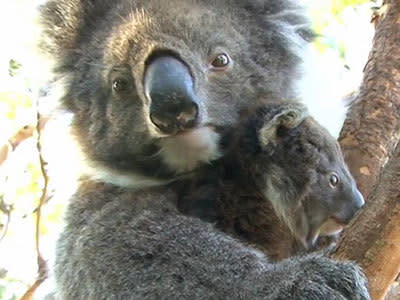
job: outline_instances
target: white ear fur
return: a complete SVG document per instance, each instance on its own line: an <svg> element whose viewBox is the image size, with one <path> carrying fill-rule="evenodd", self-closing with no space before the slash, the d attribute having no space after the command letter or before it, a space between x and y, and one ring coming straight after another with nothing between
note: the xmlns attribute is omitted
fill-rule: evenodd
<svg viewBox="0 0 400 300"><path fill-rule="evenodd" d="M288 129L294 128L298 126L308 115L307 111L305 107L299 104L292 104L284 108L278 113L272 117L272 119L266 121L263 126L259 131L258 135L261 144L265 146L271 143L276 144L276 138L277 130L281 127Z"/></svg>

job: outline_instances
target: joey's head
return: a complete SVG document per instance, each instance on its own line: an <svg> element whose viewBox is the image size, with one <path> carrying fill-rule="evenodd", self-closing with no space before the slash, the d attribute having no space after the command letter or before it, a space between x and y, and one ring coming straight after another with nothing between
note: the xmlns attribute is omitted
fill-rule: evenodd
<svg viewBox="0 0 400 300"><path fill-rule="evenodd" d="M73 131L87 159L97 174L109 173L109 180L122 174L162 180L192 171L202 163L206 163L223 155L226 142L225 134L237 125L241 113L254 105L259 95L278 95L282 97L292 97L301 59L301 47L306 44L308 25L300 9L290 1L277 1L272 5L267 1L223 0L219 1L171 0L167 1L151 0L144 1L126 0L83 1L79 0L51 0L42 7L44 30L43 48L56 60L55 70L65 83L65 94L61 103L74 114Z"/></svg>
<svg viewBox="0 0 400 300"><path fill-rule="evenodd" d="M305 108L298 104L285 104L272 107L266 107L257 113L248 130L253 130L251 126L257 128L253 138L259 146L254 155L255 159L251 165L253 169L253 174L259 188L271 203L276 213L288 226L294 235L299 240L307 247L312 246L318 237L324 235L331 235L339 233L364 204L364 199L357 188L356 184L345 163L338 143L326 130L307 114Z"/></svg>

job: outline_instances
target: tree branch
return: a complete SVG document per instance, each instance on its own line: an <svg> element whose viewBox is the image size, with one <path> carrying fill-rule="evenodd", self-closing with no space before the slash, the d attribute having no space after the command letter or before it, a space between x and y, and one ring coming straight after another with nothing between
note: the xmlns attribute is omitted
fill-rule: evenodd
<svg viewBox="0 0 400 300"><path fill-rule="evenodd" d="M369 59L364 71L364 76L358 97L351 107L339 139L348 165L357 182L360 189L367 201L367 206L355 221L346 231L333 257L341 259L348 259L356 261L365 269L370 285L371 294L374 300L382 299L400 271L400 150L399 142L400 132L400 2L396 0L386 0L379 17L374 19L376 23L376 31L372 48Z"/></svg>
<svg viewBox="0 0 400 300"><path fill-rule="evenodd" d="M18 145L22 142L30 137L32 137L33 133L35 130L35 126L30 125L26 125L17 131L12 137L8 139L6 143L0 147L0 166L6 161L10 153L15 150Z"/></svg>
<svg viewBox="0 0 400 300"><path fill-rule="evenodd" d="M336 259L348 259L359 262L364 269L369 280L370 288L373 299L377 300L383 298L400 271L400 191L399 187L400 179L400 144L396 149L395 154L386 167L380 181L375 190L370 194L368 207L361 214L357 220L346 232L334 256Z"/></svg>
<svg viewBox="0 0 400 300"><path fill-rule="evenodd" d="M395 0L389 0L385 2L386 9L382 10L384 14L378 18L373 45L368 62L365 68L363 82L358 96L350 109L339 139L347 162L358 183L360 190L366 198L377 183L382 169L390 158L400 138L400 57L400 24L397 20L400 16L400 3Z"/></svg>

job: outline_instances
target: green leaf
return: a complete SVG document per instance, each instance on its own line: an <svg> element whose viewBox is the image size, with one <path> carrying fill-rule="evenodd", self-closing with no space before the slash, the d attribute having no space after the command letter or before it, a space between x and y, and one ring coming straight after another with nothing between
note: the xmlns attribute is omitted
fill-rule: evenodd
<svg viewBox="0 0 400 300"><path fill-rule="evenodd" d="M22 64L21 64L15 60L14 59L10 59L9 63L9 67L8 72L11 77L12 77L18 74L19 71Z"/></svg>

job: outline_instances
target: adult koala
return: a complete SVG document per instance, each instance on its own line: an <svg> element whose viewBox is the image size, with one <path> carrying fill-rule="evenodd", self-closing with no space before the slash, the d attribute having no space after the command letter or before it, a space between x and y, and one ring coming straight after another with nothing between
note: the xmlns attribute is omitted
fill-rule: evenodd
<svg viewBox="0 0 400 300"><path fill-rule="evenodd" d="M143 1L126 0L108 1L61 0L48 2L42 9L45 37L42 48L56 59L56 71L65 79L66 93L62 101L67 108L74 113L73 127L77 138L93 170L90 174L97 179L125 186L155 185L192 170L198 166L220 157L223 150L219 147L225 143L224 134L227 128L235 126L241 112L254 104L259 94L293 99L295 94L294 80L299 76L300 46L305 43L303 37L308 35L306 21L295 6L290 1L197 1L193 0Z"/></svg>
<svg viewBox="0 0 400 300"><path fill-rule="evenodd" d="M201 165L222 155L231 130L236 126L240 115L269 96L276 98L293 98L300 57L298 51L308 31L303 16L291 1L193 0L145 1L123 0L52 0L42 7L45 38L43 48L55 58L57 73L64 79L66 92L62 100L64 106L75 115L71 126L92 170L72 198L66 216L66 227L58 243L56 267L57 295L61 299L230 299L369 299L364 277L358 268L350 263L337 262L318 256L308 256L272 265L262 253L231 238L199 219L185 216L177 211L175 192L161 185L186 175Z"/></svg>

